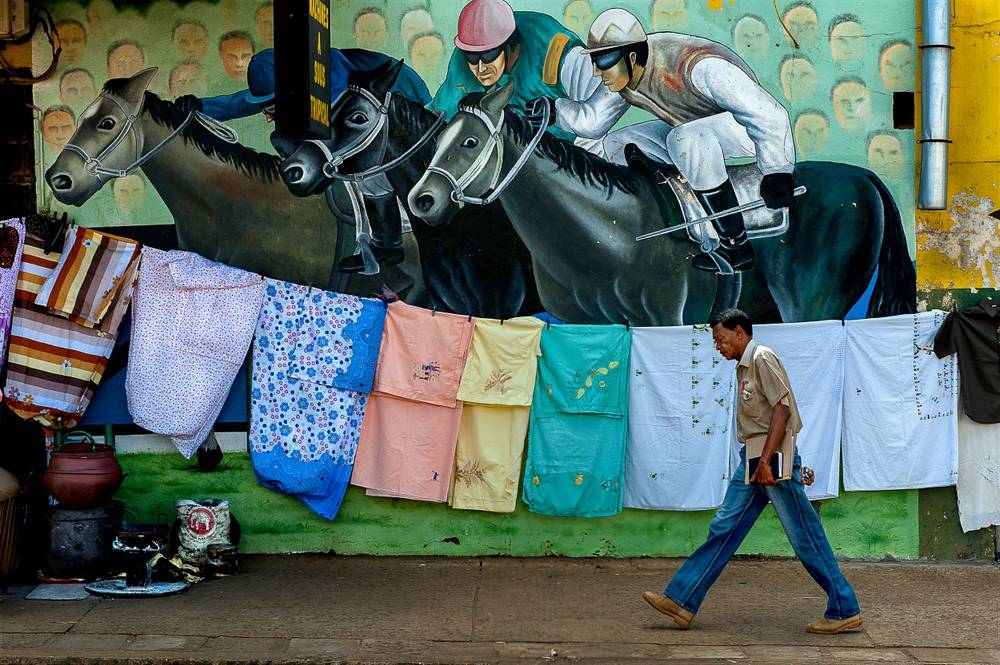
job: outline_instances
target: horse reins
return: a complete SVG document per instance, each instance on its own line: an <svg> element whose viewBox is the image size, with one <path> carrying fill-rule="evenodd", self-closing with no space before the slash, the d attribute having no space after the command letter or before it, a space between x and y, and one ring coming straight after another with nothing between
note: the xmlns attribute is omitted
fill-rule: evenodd
<svg viewBox="0 0 1000 665"><path fill-rule="evenodd" d="M84 171L100 180L102 175L117 178L126 177L160 152L195 119L214 135L225 142L233 144L238 143L238 137L235 131L222 123L198 111L192 110L182 122L154 147L143 155L139 156L139 141L134 129L144 102L140 101L134 110L130 111L116 96L102 92L90 106L98 102L101 98L108 99L118 106L126 118L125 123L113 140L95 157L91 157L85 149L73 143L68 143L63 147L80 156L84 161ZM118 148L131 131L134 136L136 160L124 169L110 169L101 164Z"/></svg>
<svg viewBox="0 0 1000 665"><path fill-rule="evenodd" d="M328 160L323 164L322 172L325 177L336 180L358 183L390 171L409 159L432 139L445 121L444 111L437 111L435 121L413 145L400 155L389 161L359 172L348 174L339 173L338 169L348 159L362 152L370 146L379 134L384 136L388 131L388 116L392 93L388 91L384 100L379 100L369 90L356 86L348 86L347 91L358 93L377 108L379 117L372 129L342 150L335 152L331 151L325 140L310 139L305 141L316 146Z"/></svg>
<svg viewBox="0 0 1000 665"><path fill-rule="evenodd" d="M503 143L499 134L504 127L505 116L502 111L496 126L485 112L475 107L463 107L461 110L469 113L480 119L486 126L490 134L486 144L477 156L470 167L458 178L445 169L434 164L435 159L425 171L429 173L436 173L446 178L452 187L451 200L461 207L465 204L480 205L488 205L495 201L513 181L525 165L547 129L550 115L549 105L543 107L541 124L538 131L532 138L509 172L500 180L503 161ZM471 197L464 194L464 189L481 175L486 168L491 157L495 152L497 156L495 168L488 188L489 194L484 197Z"/></svg>

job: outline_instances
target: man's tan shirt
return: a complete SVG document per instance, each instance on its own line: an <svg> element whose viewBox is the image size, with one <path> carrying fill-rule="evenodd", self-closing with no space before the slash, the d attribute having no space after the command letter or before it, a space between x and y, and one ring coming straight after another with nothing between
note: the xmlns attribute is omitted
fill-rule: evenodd
<svg viewBox="0 0 1000 665"><path fill-rule="evenodd" d="M773 350L751 339L742 356L737 367L737 404L736 415L738 440L746 445L746 460L758 457L762 454L774 408L779 403L786 405L791 410L784 437L778 449L783 455L781 479L791 478L794 459L796 434L801 430L802 424L797 406L785 368ZM747 464L747 482L749 479L749 464Z"/></svg>

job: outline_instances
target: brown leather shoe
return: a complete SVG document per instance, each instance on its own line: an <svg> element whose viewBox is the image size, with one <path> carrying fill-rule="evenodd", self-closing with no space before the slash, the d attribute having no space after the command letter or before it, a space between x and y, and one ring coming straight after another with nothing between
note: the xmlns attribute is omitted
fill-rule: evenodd
<svg viewBox="0 0 1000 665"><path fill-rule="evenodd" d="M680 629L687 630L692 622L694 615L666 596L646 591L642 593L642 598L658 611L671 618Z"/></svg>
<svg viewBox="0 0 1000 665"><path fill-rule="evenodd" d="M861 615L859 614L840 620L831 620L824 618L817 622L809 623L806 628L807 632L811 633L829 635L837 634L842 632L860 627L863 622Z"/></svg>

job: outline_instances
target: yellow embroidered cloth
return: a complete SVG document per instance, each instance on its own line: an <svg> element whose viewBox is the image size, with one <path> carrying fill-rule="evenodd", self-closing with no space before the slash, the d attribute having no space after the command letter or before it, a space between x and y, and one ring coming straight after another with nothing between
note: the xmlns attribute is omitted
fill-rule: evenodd
<svg viewBox="0 0 1000 665"><path fill-rule="evenodd" d="M462 401L483 404L515 406L530 406L532 402L541 334L544 323L535 317L519 317L502 321L494 319L477 319L469 352L457 397Z"/></svg>

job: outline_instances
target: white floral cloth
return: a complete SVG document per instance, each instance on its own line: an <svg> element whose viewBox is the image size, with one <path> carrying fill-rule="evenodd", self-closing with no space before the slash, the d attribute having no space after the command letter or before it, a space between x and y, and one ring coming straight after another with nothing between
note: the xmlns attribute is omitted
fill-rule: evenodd
<svg viewBox="0 0 1000 665"><path fill-rule="evenodd" d="M264 280L258 275L224 265L185 251L164 251L144 246L136 291L133 301L133 320L125 387L129 411L137 424L151 431L169 436L183 456L190 458L210 432L224 404L234 380L247 355L264 295Z"/></svg>

